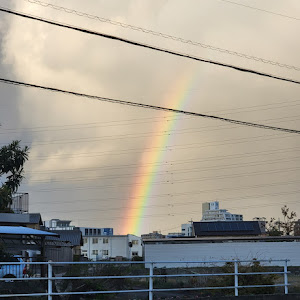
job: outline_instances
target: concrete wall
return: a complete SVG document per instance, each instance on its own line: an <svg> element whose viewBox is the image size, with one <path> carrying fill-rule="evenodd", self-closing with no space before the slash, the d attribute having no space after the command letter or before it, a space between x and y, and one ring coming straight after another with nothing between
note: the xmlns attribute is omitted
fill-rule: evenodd
<svg viewBox="0 0 300 300"><path fill-rule="evenodd" d="M300 242L226 242L222 243L218 242L214 243L166 243L160 242L155 244L149 244L145 243L145 261L200 261L223 260L230 260L234 259L247 260L251 260L255 258L261 260L290 259L289 266L300 266ZM185 264L161 264L160 267L164 266L169 267L181 267Z"/></svg>

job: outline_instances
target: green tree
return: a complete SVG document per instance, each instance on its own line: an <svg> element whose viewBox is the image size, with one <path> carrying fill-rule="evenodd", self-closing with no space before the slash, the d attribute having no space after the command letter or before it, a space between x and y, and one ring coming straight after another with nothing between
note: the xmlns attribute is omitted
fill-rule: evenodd
<svg viewBox="0 0 300 300"><path fill-rule="evenodd" d="M17 192L23 178L23 172L24 174L23 166L26 160L28 160L29 149L26 145L23 149L20 145L20 141L13 141L10 145L4 146L0 149L0 177L4 178L4 182L2 184L0 188L0 212L11 212L10 207L12 200L12 195Z"/></svg>

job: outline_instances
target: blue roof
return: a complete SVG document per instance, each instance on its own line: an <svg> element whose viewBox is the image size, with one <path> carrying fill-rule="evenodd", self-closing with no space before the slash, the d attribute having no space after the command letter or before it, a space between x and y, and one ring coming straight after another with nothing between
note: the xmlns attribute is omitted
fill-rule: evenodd
<svg viewBox="0 0 300 300"><path fill-rule="evenodd" d="M26 227L16 226L0 226L0 234L22 235L26 235L45 236L58 236L58 234L34 229Z"/></svg>

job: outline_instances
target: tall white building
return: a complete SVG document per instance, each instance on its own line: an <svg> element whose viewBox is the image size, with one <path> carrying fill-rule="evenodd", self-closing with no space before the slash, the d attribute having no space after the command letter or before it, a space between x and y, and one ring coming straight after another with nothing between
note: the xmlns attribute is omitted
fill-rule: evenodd
<svg viewBox="0 0 300 300"><path fill-rule="evenodd" d="M243 221L243 215L237 214L232 214L225 209L219 209L219 204L218 200L213 202L207 202L202 204L202 221Z"/></svg>
<svg viewBox="0 0 300 300"><path fill-rule="evenodd" d="M85 228L79 228L82 232L83 236L83 245L81 248L81 254L85 257L91 260L95 261L99 260L116 259L120 259L124 258L130 260L134 257L138 256L143 257L143 249L141 237L129 234L127 235L101 235L101 230L99 235L97 230L94 235L86 235Z"/></svg>

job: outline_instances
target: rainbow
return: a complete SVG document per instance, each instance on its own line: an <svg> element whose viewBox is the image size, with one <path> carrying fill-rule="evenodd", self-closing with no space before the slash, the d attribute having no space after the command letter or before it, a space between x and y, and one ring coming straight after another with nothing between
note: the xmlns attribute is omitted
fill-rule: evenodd
<svg viewBox="0 0 300 300"><path fill-rule="evenodd" d="M132 191L130 193L129 204L124 216L122 228L121 227L122 234L140 234L143 229L142 222L145 211L145 206L147 206L153 189L153 184L155 180L156 174L160 168L160 164L163 160L165 151L162 151L168 146L170 139L170 131L174 130L179 117L171 112L162 112L161 117L167 118L172 117L171 121L168 122L164 121L159 122L154 132L163 132L166 134L160 135L155 135L149 138L149 143L146 148L156 149L153 151L143 153L137 173L136 179L133 185ZM172 86L171 93L168 93L168 97L162 104L163 106L178 109L183 109L184 106L189 98L189 91L195 78L194 72L189 71L188 74L184 73L182 74L180 79Z"/></svg>

